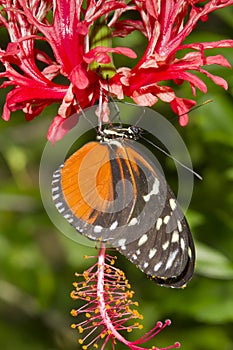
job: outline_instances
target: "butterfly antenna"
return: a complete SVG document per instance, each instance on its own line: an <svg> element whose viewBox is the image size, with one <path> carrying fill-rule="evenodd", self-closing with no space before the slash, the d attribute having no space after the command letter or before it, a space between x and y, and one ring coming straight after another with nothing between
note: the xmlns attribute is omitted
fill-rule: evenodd
<svg viewBox="0 0 233 350"><path fill-rule="evenodd" d="M140 107L143 109L143 110L137 121L138 122L134 125L137 126L145 114L146 110L145 112L145 107L141 106L137 106Z"/></svg>
<svg viewBox="0 0 233 350"><path fill-rule="evenodd" d="M140 137L143 139L154 147L158 149L161 152L173 160L178 164L184 168L185 169L192 173L194 175L200 180L202 180L202 177L196 172L192 169L187 166L181 162L176 158L162 148L142 136Z"/></svg>
<svg viewBox="0 0 233 350"><path fill-rule="evenodd" d="M89 120L86 114L85 113L85 112L81 106L79 102L76 98L75 96L75 101L79 108L79 110L84 119L90 124L92 128L96 130L96 126L90 121L92 120Z"/></svg>
<svg viewBox="0 0 233 350"><path fill-rule="evenodd" d="M117 118L119 119L119 123L122 127L122 122L120 118L120 111L115 100L114 99L110 91L109 82L108 75L106 79L107 80L108 96L107 94L108 102L112 103L115 110L115 113L111 120L110 126L111 125L112 127L112 123L116 117Z"/></svg>
<svg viewBox="0 0 233 350"><path fill-rule="evenodd" d="M177 118L190 113L199 108L209 103L214 102L212 101L214 100L211 99L207 100L200 104L191 108L188 112L183 112L185 113L180 114L170 120L172 121L176 119L177 121Z"/></svg>
<svg viewBox="0 0 233 350"><path fill-rule="evenodd" d="M214 100L210 99L205 101L199 105L195 106L194 107L190 109L189 113L207 104L213 102L213 101ZM184 114L179 115L179 117L184 115L185 114L187 113L182 113Z"/></svg>
<svg viewBox="0 0 233 350"><path fill-rule="evenodd" d="M155 144L151 142L142 136L143 139L147 142L151 144L155 147L161 152L170 158L174 160L177 164L181 165L181 166L195 175L198 179L202 180L202 177L192 169L188 167L181 162L177 159L167 152L162 148ZM211 99L208 100L204 101L203 103L190 109L189 113L197 109L202 106L212 102L214 101ZM188 113L186 112L181 114L178 116L180 117L184 115Z"/></svg>
<svg viewBox="0 0 233 350"><path fill-rule="evenodd" d="M101 85L100 87L99 100L98 121L98 131L101 131L102 129L102 118L101 118L103 110L103 91Z"/></svg>

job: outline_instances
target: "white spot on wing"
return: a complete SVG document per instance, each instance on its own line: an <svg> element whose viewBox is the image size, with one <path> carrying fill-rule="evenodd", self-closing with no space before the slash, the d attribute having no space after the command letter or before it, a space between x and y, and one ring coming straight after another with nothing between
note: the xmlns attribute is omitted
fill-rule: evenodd
<svg viewBox="0 0 233 350"><path fill-rule="evenodd" d="M58 209L63 206L63 203L61 202L59 202L55 204L56 208Z"/></svg>
<svg viewBox="0 0 233 350"><path fill-rule="evenodd" d="M52 184L56 184L57 183L61 181L58 179L54 179L52 182Z"/></svg>
<svg viewBox="0 0 233 350"><path fill-rule="evenodd" d="M182 225L180 221L181 220L177 220L177 225L179 233L180 232L182 232Z"/></svg>
<svg viewBox="0 0 233 350"><path fill-rule="evenodd" d="M154 181L152 189L147 195L143 196L144 201L147 202L149 201L152 195L157 195L159 191L159 185L160 183L158 179L156 178L155 177L155 181Z"/></svg>
<svg viewBox="0 0 233 350"><path fill-rule="evenodd" d="M156 230L159 230L163 222L164 221L160 218L158 218L156 224Z"/></svg>
<svg viewBox="0 0 233 350"><path fill-rule="evenodd" d="M86 235L84 236L87 236L89 239L96 240L96 236L94 236L90 234ZM80 233L82 233L82 230L79 230Z"/></svg>
<svg viewBox="0 0 233 350"><path fill-rule="evenodd" d="M149 259L152 259L156 253L157 251L157 249L153 248L151 250L150 248L149 255Z"/></svg>
<svg viewBox="0 0 233 350"><path fill-rule="evenodd" d="M169 241L166 241L162 246L163 250L166 250L167 249L169 245Z"/></svg>
<svg viewBox="0 0 233 350"><path fill-rule="evenodd" d="M180 243L181 248L184 252L185 247L185 243L183 238L181 238Z"/></svg>
<svg viewBox="0 0 233 350"><path fill-rule="evenodd" d="M167 270L168 269L171 267L178 253L178 250L175 250L175 251L171 253L167 262L166 265L165 269Z"/></svg>
<svg viewBox="0 0 233 350"><path fill-rule="evenodd" d="M62 202L59 202L55 204L56 207L59 213L61 213L65 211L65 208Z"/></svg>
<svg viewBox="0 0 233 350"><path fill-rule="evenodd" d="M123 250L127 249L126 248L125 244L126 240L125 238L121 238L120 240L119 238L118 244L121 248Z"/></svg>
<svg viewBox="0 0 233 350"><path fill-rule="evenodd" d="M109 229L111 230L109 231L115 230L118 225L118 222L116 221L112 223Z"/></svg>
<svg viewBox="0 0 233 350"><path fill-rule="evenodd" d="M160 262L159 262L154 266L154 270L155 272L158 271L162 264L161 260Z"/></svg>
<svg viewBox="0 0 233 350"><path fill-rule="evenodd" d="M138 246L140 246L144 244L144 242L145 244L148 239L148 235L146 234L145 234L141 236L138 242Z"/></svg>
<svg viewBox="0 0 233 350"><path fill-rule="evenodd" d="M173 230L172 239L172 243L177 243L179 240L179 234L177 230L175 230L174 232Z"/></svg>
<svg viewBox="0 0 233 350"><path fill-rule="evenodd" d="M53 178L60 178L60 171L58 171L56 172L53 173Z"/></svg>
<svg viewBox="0 0 233 350"><path fill-rule="evenodd" d="M166 215L163 220L164 224L168 224L168 223L170 219L170 215Z"/></svg>
<svg viewBox="0 0 233 350"><path fill-rule="evenodd" d="M69 214L65 214L64 217L66 219L70 218L72 216Z"/></svg>
<svg viewBox="0 0 233 350"><path fill-rule="evenodd" d="M133 226L137 224L138 223L138 219L136 218L132 218L128 224L128 226Z"/></svg>
<svg viewBox="0 0 233 350"><path fill-rule="evenodd" d="M188 255L191 259L192 257L192 252L189 246L188 251Z"/></svg>
<svg viewBox="0 0 233 350"><path fill-rule="evenodd" d="M95 225L97 226L94 226L94 232L96 233L100 233L102 231L103 227L99 225Z"/></svg>
<svg viewBox="0 0 233 350"><path fill-rule="evenodd" d="M56 194L52 196L53 200L55 200L59 198L60 196L60 194Z"/></svg>
<svg viewBox="0 0 233 350"><path fill-rule="evenodd" d="M176 209L177 203L176 205L176 200L174 198L170 198L169 202L170 206L173 211Z"/></svg>
<svg viewBox="0 0 233 350"><path fill-rule="evenodd" d="M60 189L58 185L57 187L53 187L52 189L52 193L56 192Z"/></svg>

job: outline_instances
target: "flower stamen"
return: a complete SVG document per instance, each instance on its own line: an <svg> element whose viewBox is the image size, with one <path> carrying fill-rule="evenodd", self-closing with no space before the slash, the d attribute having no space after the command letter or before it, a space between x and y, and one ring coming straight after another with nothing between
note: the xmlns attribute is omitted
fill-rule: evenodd
<svg viewBox="0 0 233 350"><path fill-rule="evenodd" d="M138 302L132 300L134 294L124 272L114 266L115 258L105 254L105 247L101 246L98 256L98 261L92 266L81 274L76 273L76 276L85 280L73 283L75 290L71 292L72 299L82 301L84 304L77 309L71 311L71 315L79 318L78 323L70 325L72 328L77 329L80 335L79 343L82 345L82 349L85 350L92 346L97 349L101 344L101 350L105 348L110 341L113 350L117 340L127 346L132 350L147 349L140 346L142 344L152 339L165 328L171 324L171 320L167 320L163 323L159 321L152 329L136 341L131 342L124 338L120 332L123 331L130 333L135 329L141 329L144 327L136 320L142 320L143 316L134 308L138 306ZM154 347L153 349L165 350L180 347L179 342L165 348L158 348Z"/></svg>

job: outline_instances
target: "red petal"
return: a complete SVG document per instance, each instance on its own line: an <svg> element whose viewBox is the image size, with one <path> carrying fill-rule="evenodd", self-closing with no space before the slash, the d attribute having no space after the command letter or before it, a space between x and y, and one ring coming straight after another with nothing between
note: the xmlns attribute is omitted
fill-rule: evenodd
<svg viewBox="0 0 233 350"><path fill-rule="evenodd" d="M183 126L187 125L188 121L188 114L187 114L192 107L196 104L196 102L192 100L184 99L176 97L171 103L172 110L179 116L179 122L181 126Z"/></svg>
<svg viewBox="0 0 233 350"><path fill-rule="evenodd" d="M206 61L208 65L215 64L223 66L230 68L231 68L231 64L229 63L227 59L226 59L221 55L218 55L214 56L208 56L206 59Z"/></svg>
<svg viewBox="0 0 233 350"><path fill-rule="evenodd" d="M86 88L87 88L88 84L89 84L89 80L85 69L83 69L81 65L77 65L72 71L69 77L69 78L73 85L82 90Z"/></svg>
<svg viewBox="0 0 233 350"><path fill-rule="evenodd" d="M139 94L135 92L136 93L132 93L134 94L130 96L136 103L137 104L143 106L153 106L158 100L158 98L154 95L150 93L142 94L139 93Z"/></svg>
<svg viewBox="0 0 233 350"><path fill-rule="evenodd" d="M12 91L8 93L7 97L7 101L8 105L11 110L16 110L17 108L13 107L18 104L22 104L31 103L36 100L41 101L49 101L53 102L62 100L64 96L67 89L67 87L64 91L64 87L60 86L60 89L52 88L51 89L46 87L47 86L42 86L38 84L38 86L34 86L22 87L13 89Z"/></svg>
<svg viewBox="0 0 233 350"><path fill-rule="evenodd" d="M151 0L146 0L146 7L149 14L156 19L158 19L158 7L159 5L157 1Z"/></svg>
<svg viewBox="0 0 233 350"><path fill-rule="evenodd" d="M218 48L232 48L233 46L233 40L229 40L222 40L209 42L193 43L180 46L180 49L191 48L197 50L202 50Z"/></svg>
<svg viewBox="0 0 233 350"><path fill-rule="evenodd" d="M10 120L10 111L6 103L4 105L2 117L3 120L8 121Z"/></svg>
<svg viewBox="0 0 233 350"><path fill-rule="evenodd" d="M220 86L226 90L228 89L228 85L226 81L222 78L218 76L216 76L212 74L205 70L201 69L200 68L200 72L202 72L204 74L214 82L215 84Z"/></svg>
<svg viewBox="0 0 233 350"><path fill-rule="evenodd" d="M137 56L135 52L129 48L123 47L119 47L111 48L102 46L98 46L98 47L92 49L84 55L84 61L89 64L93 61L95 61L95 60L100 63L109 63L110 61L109 56L106 54L108 53L112 53L121 54L126 56L130 58L136 58Z"/></svg>
<svg viewBox="0 0 233 350"><path fill-rule="evenodd" d="M63 118L59 115L56 116L50 126L47 135L47 139L54 145L55 142L63 138L67 133L70 130L77 124L79 119L79 115L77 114L73 114L72 116L66 119Z"/></svg>
<svg viewBox="0 0 233 350"><path fill-rule="evenodd" d="M137 20L130 20L125 19L127 20L120 20L115 23L114 22L114 27L112 33L112 37L120 37L124 38L135 30L136 30L144 34L145 34L145 29L143 26L141 21Z"/></svg>

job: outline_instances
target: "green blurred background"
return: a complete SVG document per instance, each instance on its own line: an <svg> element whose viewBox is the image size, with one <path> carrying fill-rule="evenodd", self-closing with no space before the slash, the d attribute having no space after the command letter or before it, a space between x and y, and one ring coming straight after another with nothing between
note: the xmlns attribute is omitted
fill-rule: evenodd
<svg viewBox="0 0 233 350"><path fill-rule="evenodd" d="M23 113L18 112L13 115L10 122L0 121L0 311L0 348L6 350L70 350L79 349L76 331L70 330L70 325L74 320L69 314L70 309L75 308L78 304L69 298L75 271L82 272L89 263L83 259L83 254L95 254L94 250L77 244L60 233L50 221L45 211L40 197L38 176L40 160L46 141L46 131L58 107L54 105L47 108L40 117L29 123L24 120ZM140 303L140 310L144 317L144 331L152 327L157 320L172 319L172 325L157 336L151 345L164 346L180 341L184 350L233 350L233 98L233 71L212 65L210 71L225 78L230 86L228 92L216 86L209 80L204 79L208 86L208 95L197 94L197 104L212 98L212 103L201 107L190 114L190 121L187 127L181 128L167 105L161 104L156 105L156 109L171 120L184 140L191 155L194 168L203 178L202 182L196 178L192 201L187 215L197 246L197 263L195 276L186 289L182 290L167 289L156 285L124 258L119 256L116 264L125 271L135 293L135 297ZM211 15L208 22L200 24L187 41L213 41L232 37L233 27L233 11L231 7ZM168 180L172 187L176 173L171 161L164 156L163 160ZM140 34L129 37L130 44L135 43L135 47L139 54L143 44ZM233 66L232 48L225 50L212 50L211 53L223 53ZM176 93L184 97L191 97L189 88L185 85L176 88ZM5 91L1 91L0 100L2 107L5 99ZM120 343L115 349L124 349ZM4 34L1 40L8 40ZM133 338L142 334L136 332Z"/></svg>

